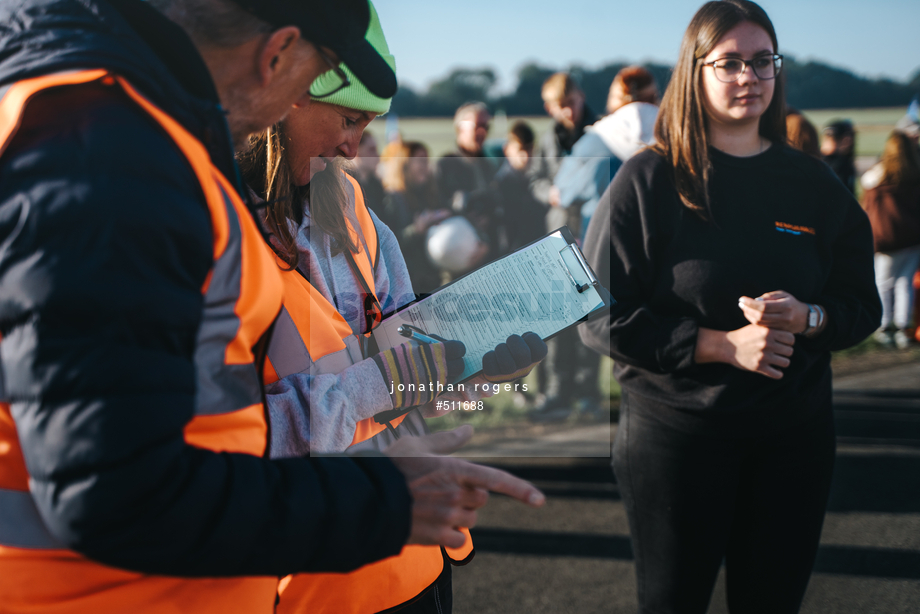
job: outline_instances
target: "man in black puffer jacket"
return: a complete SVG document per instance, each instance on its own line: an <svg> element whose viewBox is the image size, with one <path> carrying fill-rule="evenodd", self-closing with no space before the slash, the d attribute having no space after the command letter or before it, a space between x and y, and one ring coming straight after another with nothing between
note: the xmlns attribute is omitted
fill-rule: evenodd
<svg viewBox="0 0 920 614"><path fill-rule="evenodd" d="M363 39L369 18L366 0L248 2L241 0L0 0L0 399L11 403L0 407L0 604L15 613L44 605L57 612L272 611L278 575L303 571L346 571L399 552L408 539L420 543L447 543L439 530L476 521L457 512L483 505L482 472L466 480L468 494L436 523L423 523L425 493L408 489L407 483L448 467L436 459L263 459L266 430L260 380L266 334L280 306L280 279L253 218L241 200L232 142L281 118L294 103L308 103L312 81L342 60L378 96L393 96L396 76ZM452 465L456 491L475 465ZM522 483L507 480L506 487L525 499L535 492Z"/></svg>

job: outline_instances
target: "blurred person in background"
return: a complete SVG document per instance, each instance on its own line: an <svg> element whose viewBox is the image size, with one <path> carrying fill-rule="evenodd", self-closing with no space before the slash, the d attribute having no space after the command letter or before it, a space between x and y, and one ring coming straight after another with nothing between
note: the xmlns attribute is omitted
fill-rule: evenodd
<svg viewBox="0 0 920 614"><path fill-rule="evenodd" d="M379 214L382 209L384 196L384 187L378 173L378 168L380 164L380 158L376 139L372 133L364 130L353 165L348 171L357 179L363 191L367 205L374 211Z"/></svg>
<svg viewBox="0 0 920 614"><path fill-rule="evenodd" d="M568 225L577 239L582 240L594 211L621 164L644 147L654 142L653 131L658 109L658 87L648 69L631 65L618 72L610 87L607 107L610 114L589 127L573 147L570 155L563 158L554 180L555 192L558 196L558 210L568 211ZM535 421L554 421L564 419L576 405L581 411L593 414L599 411L599 393L598 389L599 357L579 340L577 329L562 333L548 342L549 353L539 372L546 377L543 392L546 396L531 416Z"/></svg>
<svg viewBox="0 0 920 614"><path fill-rule="evenodd" d="M561 207L559 190L553 183L564 158L570 155L575 144L584 135L586 127L594 122L595 116L586 103L584 93L571 75L565 72L557 72L546 79L541 90L544 108L554 122L541 136L527 171L533 195L548 206L544 221L546 232L567 225L577 239L581 236L581 221L579 207ZM571 412L576 400L572 393L573 385L571 381L572 369L577 367L572 359L576 351L577 333L571 329L547 341L550 353L540 368L540 391L542 399L530 416L536 421L563 421ZM586 411L593 412L597 404L586 397L584 406Z"/></svg>
<svg viewBox="0 0 920 614"><path fill-rule="evenodd" d="M906 114L899 119L895 125L895 130L899 131L906 135L913 143L915 147L920 146L920 117L917 116L920 111L920 102L915 98L909 106ZM879 185L884 176L884 168L881 162L878 162L860 176L859 182L863 190L869 190Z"/></svg>
<svg viewBox="0 0 920 614"><path fill-rule="evenodd" d="M522 120L518 120L510 127L503 149L505 160L495 177L495 185L502 202L502 221L501 228L505 242L506 251L510 252L522 247L539 238L545 234L545 218L547 206L533 196L527 171L532 162L535 142L535 135L529 124ZM515 390L514 395L516 404L525 405L533 398L534 394ZM545 381L545 360L537 366L538 384ZM552 339L546 345L552 344Z"/></svg>
<svg viewBox="0 0 920 614"><path fill-rule="evenodd" d="M834 171L837 176L851 192L855 193L856 172L855 165L855 143L856 135L854 127L851 121L844 119L832 121L823 129L820 150L824 160Z"/></svg>
<svg viewBox="0 0 920 614"><path fill-rule="evenodd" d="M458 107L454 117L454 124L457 149L438 160L436 167L436 180L441 206L465 217L476 230L484 247L478 250L475 258L464 263L464 267L449 271L442 268L442 282L446 282L462 273L473 269L501 255L500 234L499 226L501 203L492 183L498 169L492 159L484 156L483 146L490 130L492 117L486 105L481 102L470 102Z"/></svg>
<svg viewBox="0 0 920 614"><path fill-rule="evenodd" d="M912 336L909 330L914 294L912 282L920 264L920 152L914 140L904 132L896 130L887 138L880 163L882 174L877 186L864 190L863 205L872 225L875 250L875 268L876 282L882 301L883 311L880 330L876 333L876 339L885 346L895 345L902 350L908 348Z"/></svg>
<svg viewBox="0 0 920 614"><path fill-rule="evenodd" d="M403 139L400 132L396 131L390 134L390 138L379 154L378 164L385 167L379 170L381 178L387 173L385 166L389 160L395 157L400 157L403 150ZM391 114L389 112L386 117L389 118Z"/></svg>
<svg viewBox="0 0 920 614"><path fill-rule="evenodd" d="M379 151L377 170L378 177L383 185L385 176L392 173L393 166L398 164L400 159L403 158L404 148L402 134L397 130L388 133L389 139L383 149ZM392 114L388 112L386 116L388 121ZM386 128L390 128L389 121ZM379 215L379 210L374 211ZM384 192L387 190L384 185Z"/></svg>
<svg viewBox="0 0 920 614"><path fill-rule="evenodd" d="M422 345L411 341L380 353L370 346L366 335L386 314L416 298L395 236L366 205L358 183L343 170L343 160L355 157L362 134L372 119L388 110L392 99L375 96L349 71L350 87L293 108L286 119L251 139L249 151L240 158L243 177L267 205L264 218L284 281L284 303L266 350L265 393L270 429L269 457L279 459L349 452L382 451L428 432L424 418L440 415L431 400L478 401L490 393L479 391L487 381L510 381L508 374L534 366L531 349L546 352L542 341L532 333L512 337L494 350L515 358L500 367L484 357L484 374L471 380L463 391L445 391L446 382L463 370L463 344L455 340ZM438 614L451 611L451 565L470 562L474 550L467 530L454 529L453 548L411 545L392 557L344 574L305 574L284 578L279 585L278 614L399 611ZM395 68L373 5L366 40ZM474 514L458 514L455 526L473 526ZM443 387L400 390L401 386L430 383ZM377 488L400 494L391 484L381 481ZM469 489L470 504L486 494ZM337 547L348 549L353 543L341 538ZM327 72L318 79L320 84L336 75Z"/></svg>
<svg viewBox="0 0 920 614"><path fill-rule="evenodd" d="M611 84L608 94L606 109L607 114L611 115L622 107L635 102L644 102L657 105L660 97L659 88L652 74L646 69L640 66L630 66L622 69L618 72Z"/></svg>
<svg viewBox="0 0 920 614"><path fill-rule="evenodd" d="M437 190L430 167L428 148L420 142L409 141L402 143L402 150L389 159L383 183L386 190L383 207L378 216L395 234L408 267L411 283L415 293L420 296L428 295L441 285L439 268L431 262L427 252L428 230L454 213L440 206Z"/></svg>
<svg viewBox="0 0 920 614"><path fill-rule="evenodd" d="M914 144L920 146L920 98L915 97L909 105L906 113L896 124L896 128L908 135ZM914 340L920 343L920 270L918 270L914 277L913 283L914 293L914 312L913 319L915 327Z"/></svg>
<svg viewBox="0 0 920 614"><path fill-rule="evenodd" d="M534 132L526 122L520 120L511 125L503 151L506 159L494 179L501 198L503 213L502 227L506 240L506 250L510 252L524 246L544 235L546 206L535 198L531 191L527 171L532 162L535 140Z"/></svg>
<svg viewBox="0 0 920 614"><path fill-rule="evenodd" d="M575 221L568 219L568 212L564 209L556 209L559 204L558 190L552 185L564 157L569 156L575 144L583 135L586 127L595 121L595 115L586 104L584 93L570 74L563 72L557 72L549 77L542 86L541 94L547 114L553 119L553 123L540 138L528 172L533 193L540 201L549 205L546 224L547 230L551 230Z"/></svg>
<svg viewBox="0 0 920 614"><path fill-rule="evenodd" d="M820 159L821 155L819 144L818 134L815 127L805 116L795 109L791 108L787 111L786 119L787 137L787 143L792 147Z"/></svg>
<svg viewBox="0 0 920 614"><path fill-rule="evenodd" d="M609 90L607 109L609 114L588 128L572 149L571 155L563 159L554 182L559 198L559 207L574 209L569 217L570 228L577 238L582 239L599 200L623 162L640 150L654 142L654 124L657 118L659 97L657 84L651 73L641 66L630 66L620 70L614 79Z"/></svg>
<svg viewBox="0 0 920 614"><path fill-rule="evenodd" d="M618 300L609 313L579 328L585 343L615 359L614 373L623 390L612 461L629 522L635 560L640 612L705 614L721 567L725 566L728 609L733 612L797 613L816 558L835 461L830 352L854 345L876 330L882 312L874 282L870 225L858 202L824 163L786 145L782 60L772 22L759 5L743 0L704 3L688 25L656 125L656 143L625 161L598 207L585 240L585 257Z"/></svg>

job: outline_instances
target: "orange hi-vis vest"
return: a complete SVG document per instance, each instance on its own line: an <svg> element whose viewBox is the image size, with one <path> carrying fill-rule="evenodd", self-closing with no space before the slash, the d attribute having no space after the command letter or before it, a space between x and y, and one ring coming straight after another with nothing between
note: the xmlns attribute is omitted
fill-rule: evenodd
<svg viewBox="0 0 920 614"><path fill-rule="evenodd" d="M277 266L256 225L234 188L213 164L204 146L178 123L146 99L123 78L101 69L57 73L20 81L8 87L0 99L0 156L16 132L28 100L45 90L90 82L119 88L162 128L188 161L200 183L209 208L213 234L213 265L203 286L204 310L194 356L198 380L195 416L183 431L188 444L211 450L263 455L267 446L267 425L262 398L262 388L253 349L275 318L281 306L282 284ZM65 548L48 532L29 493L29 478L9 405L0 405L0 611L5 613L84 614L153 614L183 612L224 614L229 612L270 613L274 610L278 578L261 577L185 579L136 573L103 565Z"/></svg>
<svg viewBox="0 0 920 614"><path fill-rule="evenodd" d="M285 577L279 586L278 614L332 613L337 614L369 614L387 611L412 601L424 594L438 578L446 564L440 546L405 546L399 555L370 564L350 573L299 574ZM274 328L268 350L265 378L267 384L296 373L319 374L335 374L364 359L363 342L333 305L296 270L282 272L284 287L284 305ZM369 320L376 324L382 318L374 287L374 274L379 256L377 232L357 181L346 174L346 193L355 205L356 218L365 241L364 248L349 220L349 231L360 252L351 254L354 268L369 296L365 303ZM372 418L357 422L352 447L373 442L374 449L380 449L400 435L419 435L425 432L424 420L417 410L390 421L390 428ZM446 549L447 557L458 563L468 562L474 550L468 530L462 529L467 535L466 543L459 549Z"/></svg>

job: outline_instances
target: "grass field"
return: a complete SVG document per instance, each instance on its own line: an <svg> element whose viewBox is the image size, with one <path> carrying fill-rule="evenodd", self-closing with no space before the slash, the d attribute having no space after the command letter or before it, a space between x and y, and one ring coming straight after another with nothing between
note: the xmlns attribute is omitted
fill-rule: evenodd
<svg viewBox="0 0 920 614"><path fill-rule="evenodd" d="M907 111L903 106L894 108L864 109L808 110L803 112L806 116L819 130L829 122L836 119L849 119L855 124L857 131L857 156L876 156L880 154L885 140L897 121ZM454 149L454 133L451 118L408 118L399 120L399 128L404 140L421 141L428 146L432 157L437 158ZM507 132L509 125L519 118L527 121L539 136L550 126L551 120L547 117L510 117L498 116L493 121L489 139L503 139ZM377 139L379 143L383 143L385 123L381 118L370 123L368 129Z"/></svg>

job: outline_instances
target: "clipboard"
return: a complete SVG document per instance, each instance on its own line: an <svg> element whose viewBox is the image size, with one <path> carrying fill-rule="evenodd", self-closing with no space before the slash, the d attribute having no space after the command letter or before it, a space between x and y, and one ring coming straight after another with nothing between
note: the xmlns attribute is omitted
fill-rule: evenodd
<svg viewBox="0 0 920 614"><path fill-rule="evenodd" d="M407 324L430 335L463 341L467 348L464 371L452 384L462 383L480 373L482 356L510 335L533 331L546 340L576 325L605 313L615 302L610 293L597 279L569 229L564 226L504 256L489 263L388 314L370 333L380 352L407 342L398 332L399 326Z"/></svg>

